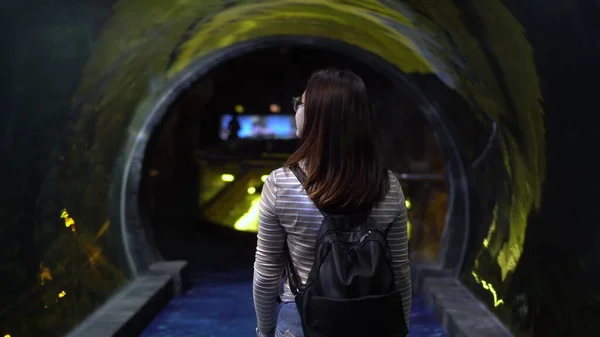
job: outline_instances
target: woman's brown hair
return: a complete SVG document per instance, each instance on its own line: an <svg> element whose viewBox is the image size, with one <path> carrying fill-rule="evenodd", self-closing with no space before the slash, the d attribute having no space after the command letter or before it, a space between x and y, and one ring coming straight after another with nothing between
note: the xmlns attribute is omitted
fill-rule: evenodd
<svg viewBox="0 0 600 337"><path fill-rule="evenodd" d="M362 79L352 71L333 69L316 71L309 79L306 89L304 107L304 126L298 150L291 155L285 166L297 165L304 159L307 178L304 187L319 209L336 211L353 210L366 210L371 208L385 197L389 189L389 176L381 157L375 119L371 109L365 85Z"/></svg>

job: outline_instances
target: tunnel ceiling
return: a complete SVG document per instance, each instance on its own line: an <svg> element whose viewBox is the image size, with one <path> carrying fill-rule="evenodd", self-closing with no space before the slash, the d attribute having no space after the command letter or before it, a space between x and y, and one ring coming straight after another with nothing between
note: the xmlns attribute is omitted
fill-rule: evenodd
<svg viewBox="0 0 600 337"><path fill-rule="evenodd" d="M217 113L224 113L231 112L234 104L246 101L246 105L271 103L277 101L279 105L284 105L284 111L292 114L290 101L292 97L298 96L303 92L306 79L316 68L324 68L333 66L350 69L359 74L368 85L368 89L372 98L385 88L390 89L393 85L384 74L380 74L371 65L363 63L349 55L338 54L333 50L321 49L309 46L288 46L280 48L272 47L265 49L259 49L223 62L210 71L206 76L212 84L212 93L222 98L223 105ZM257 106L247 111L259 111L268 112L264 105L262 110ZM204 81L208 79L202 78L197 81Z"/></svg>
<svg viewBox="0 0 600 337"><path fill-rule="evenodd" d="M421 13L426 13L430 20L413 12L407 6L385 5L377 1L346 2L286 1L241 4L206 17L208 7L186 3L147 5L137 8L134 2L121 2L98 47L101 52L91 59L86 69L81 88L83 92L113 68L118 66L119 72L106 89L107 103L133 110L139 100L131 98L143 95L147 86L136 78L154 72L153 87L159 88L190 65L196 60L214 50L221 50L236 43L266 36L312 36L332 39L351 44L377 55L407 73L434 73L449 87L454 88L479 109L496 120L503 120L509 127L502 129L502 147L506 168L513 178L537 183L529 189L516 189L514 195L516 207L512 207L510 241L507 247L518 247L522 245L526 226L523 216L539 204L544 167L539 86L533 64L531 48L514 18L497 0L488 0L469 9L494 30L486 30L488 43L478 40L470 21L460 21L461 9L448 2L430 8L417 2L409 4ZM503 248L499 252L504 277L515 267L520 255L519 250ZM527 155L519 158L509 157L510 151L521 151L521 144L528 144ZM131 21L141 23L135 30L123 32L120 25ZM177 22L169 22L170 16L177 16ZM170 11L160 11L165 6L171 7ZM139 22L140 17L153 19ZM136 19L130 15L134 12L139 15ZM124 119L119 125L127 125ZM144 75L140 73L142 63ZM114 144L113 151L120 145Z"/></svg>

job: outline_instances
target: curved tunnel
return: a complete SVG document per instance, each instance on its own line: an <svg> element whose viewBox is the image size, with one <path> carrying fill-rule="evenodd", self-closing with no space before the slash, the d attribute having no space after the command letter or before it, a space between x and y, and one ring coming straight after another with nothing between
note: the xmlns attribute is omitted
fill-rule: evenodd
<svg viewBox="0 0 600 337"><path fill-rule="evenodd" d="M4 129L4 201L0 213L7 223L2 254L7 285L0 298L0 333L10 336L63 336L134 279L147 274L151 265L163 260L188 260L196 278L226 271L247 283L255 246L253 203L260 193L261 177L280 165L297 144L293 136L230 141L224 136L228 117L243 120L285 120L292 127L291 97L300 95L308 75L315 69L332 66L352 69L365 79L379 122L388 164L402 182L411 206L411 250L414 274L426 268L459 280L516 336L582 336L588 334L598 302L598 288L589 281L597 271L598 252L555 243L564 229L561 223L570 216L557 211L560 160L548 158L547 153L563 160L566 145L556 141L559 115L567 108L550 95L560 92L564 83L548 63L567 62L556 46L572 41L566 33L549 42L542 38L554 17L529 3L515 4L498 0L472 1L319 1L315 0L183 2L179 1L148 2L132 0L73 3L63 0L63 7L12 5L26 19L14 23L16 35L6 101L12 103L2 117ZM584 4L563 9L588 23ZM582 54L576 66L584 68L593 57ZM592 240L596 231L583 225L578 227ZM590 89L575 81L571 83L583 92ZM588 26L569 29L585 34Z"/></svg>

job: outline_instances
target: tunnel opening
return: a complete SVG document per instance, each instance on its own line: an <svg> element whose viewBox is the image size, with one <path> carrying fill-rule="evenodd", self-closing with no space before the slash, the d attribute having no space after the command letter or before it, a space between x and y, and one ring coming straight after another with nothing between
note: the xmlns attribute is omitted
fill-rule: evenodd
<svg viewBox="0 0 600 337"><path fill-rule="evenodd" d="M385 61L363 50L336 41L297 37L279 38L274 40L262 39L235 46L213 59L209 56L192 67L178 86L170 84L160 99L145 107L150 108L138 121L138 146L130 149L136 159L135 172L129 171L130 181L124 186L131 187L130 206L120 210L125 228L135 228L138 238L130 238L130 243L138 248L132 260L183 259L205 264L207 259L197 252L200 245L247 247L247 252L230 253L233 261L243 253L247 265L253 257L260 191L266 175L281 165L297 146L291 97L301 95L309 75L317 69L332 67L351 69L365 80L373 107L378 117L388 167L399 177L408 199L412 260L458 271L463 257L454 258L453 263L446 263L447 257L464 247L468 222L465 179L461 158L452 134L440 113L403 73ZM231 130L232 119L238 119L237 132ZM121 201L127 201L125 192Z"/></svg>

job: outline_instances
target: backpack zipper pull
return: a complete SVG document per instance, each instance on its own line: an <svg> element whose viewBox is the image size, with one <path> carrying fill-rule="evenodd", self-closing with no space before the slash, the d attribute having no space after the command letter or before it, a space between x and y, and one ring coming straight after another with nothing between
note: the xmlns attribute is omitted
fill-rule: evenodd
<svg viewBox="0 0 600 337"><path fill-rule="evenodd" d="M360 238L359 243L362 243L371 233L371 231L367 231L369 232L365 234Z"/></svg>

